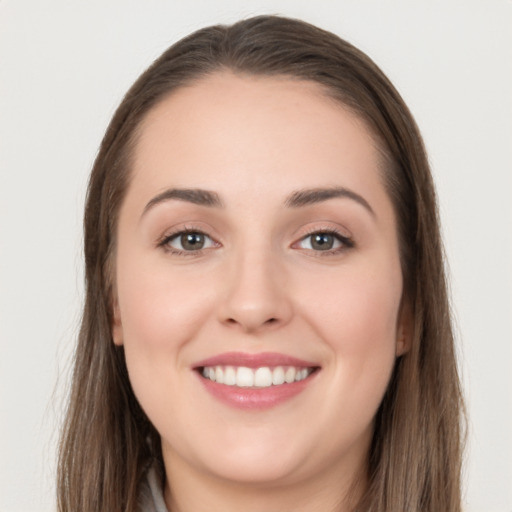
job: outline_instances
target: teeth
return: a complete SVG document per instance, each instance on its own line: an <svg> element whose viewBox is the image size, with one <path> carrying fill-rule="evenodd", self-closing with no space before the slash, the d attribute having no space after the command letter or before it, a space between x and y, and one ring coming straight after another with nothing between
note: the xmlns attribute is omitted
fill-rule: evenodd
<svg viewBox="0 0 512 512"><path fill-rule="evenodd" d="M251 369L244 367L239 367L236 372L236 385L240 387L252 387L254 384L254 373Z"/></svg>
<svg viewBox="0 0 512 512"><path fill-rule="evenodd" d="M297 371L295 377L295 381L298 381L302 380L306 378L308 374L308 370L304 368L299 371Z"/></svg>
<svg viewBox="0 0 512 512"><path fill-rule="evenodd" d="M234 368L232 367L226 367L224 373L224 384L234 386L232 385L236 385L237 380L236 376L236 372Z"/></svg>
<svg viewBox="0 0 512 512"><path fill-rule="evenodd" d="M202 370L202 376L217 383L231 386L264 388L274 385L279 385L296 382L306 379L312 372L312 368L283 367L279 366L274 368L266 367L262 367L255 369L245 367L221 366L216 366L212 367L204 367Z"/></svg>
<svg viewBox="0 0 512 512"><path fill-rule="evenodd" d="M254 374L254 385L257 387L268 387L272 385L272 371L267 367L261 367L263 368L258 368Z"/></svg>
<svg viewBox="0 0 512 512"><path fill-rule="evenodd" d="M285 373L285 381L286 383L290 383L294 382L295 378L297 372L295 368L291 367L287 369Z"/></svg>
<svg viewBox="0 0 512 512"><path fill-rule="evenodd" d="M273 370L272 375L272 384L275 385L280 385L284 383L285 381L285 373L283 368L282 367L278 367Z"/></svg>

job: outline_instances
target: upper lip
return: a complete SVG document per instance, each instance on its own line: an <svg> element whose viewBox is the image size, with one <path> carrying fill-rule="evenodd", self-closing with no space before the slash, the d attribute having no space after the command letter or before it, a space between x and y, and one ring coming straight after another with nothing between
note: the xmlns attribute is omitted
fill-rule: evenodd
<svg viewBox="0 0 512 512"><path fill-rule="evenodd" d="M217 366L241 366L251 368L267 367L286 366L290 366L304 368L318 367L318 364L291 356L279 353L269 352L265 352L254 354L239 352L227 352L202 360L192 366L197 368Z"/></svg>

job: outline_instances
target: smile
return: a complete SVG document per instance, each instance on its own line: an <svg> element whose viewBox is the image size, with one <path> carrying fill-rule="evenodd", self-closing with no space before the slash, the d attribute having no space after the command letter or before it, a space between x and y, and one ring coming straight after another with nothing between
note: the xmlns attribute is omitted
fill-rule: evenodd
<svg viewBox="0 0 512 512"><path fill-rule="evenodd" d="M305 368L289 366L288 367L278 366L273 368L266 366L255 368L227 366L204 366L201 371L202 376L211 381L230 386L234 386L242 388L265 388L302 381L308 377L314 370L314 368Z"/></svg>
<svg viewBox="0 0 512 512"><path fill-rule="evenodd" d="M287 401L300 394L311 385L320 371L321 367L313 362L278 353L267 353L251 354L235 352L230 352L215 356L199 362L193 367L205 389L208 393L225 404L235 408L250 410L256 410L269 409Z"/></svg>

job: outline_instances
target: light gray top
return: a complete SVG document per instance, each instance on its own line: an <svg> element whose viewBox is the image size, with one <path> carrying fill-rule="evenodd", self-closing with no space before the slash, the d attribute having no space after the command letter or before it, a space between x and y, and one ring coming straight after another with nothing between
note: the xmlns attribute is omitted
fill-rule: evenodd
<svg viewBox="0 0 512 512"><path fill-rule="evenodd" d="M155 468L151 467L147 473L145 482L142 484L139 497L139 506L138 508L139 512L168 512L164 499L162 489Z"/></svg>

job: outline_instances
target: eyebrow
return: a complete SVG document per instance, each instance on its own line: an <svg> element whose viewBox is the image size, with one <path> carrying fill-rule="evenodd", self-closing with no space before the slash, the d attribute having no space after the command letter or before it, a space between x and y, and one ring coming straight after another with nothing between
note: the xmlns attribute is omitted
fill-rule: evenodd
<svg viewBox="0 0 512 512"><path fill-rule="evenodd" d="M218 194L214 192L200 189L184 189L172 188L164 191L153 198L147 203L142 214L143 215L158 204L171 200L176 200L188 202L202 206L213 207L223 207L223 204Z"/></svg>
<svg viewBox="0 0 512 512"><path fill-rule="evenodd" d="M331 187L327 188L321 188L305 189L294 192L286 199L285 205L292 208L302 207L336 198L348 198L358 203L362 206L374 217L376 216L374 211L368 202L362 196L351 190L343 187Z"/></svg>
<svg viewBox="0 0 512 512"><path fill-rule="evenodd" d="M322 202L336 198L348 198L362 205L371 215L375 217L375 213L368 202L360 195L349 189L342 187L330 187L326 188L303 189L294 192L287 197L284 204L290 208L298 208ZM142 215L157 205L170 200L177 200L208 207L213 207L222 208L224 205L220 197L216 192L200 189L188 189L172 188L164 191L153 198L147 203L143 211Z"/></svg>

